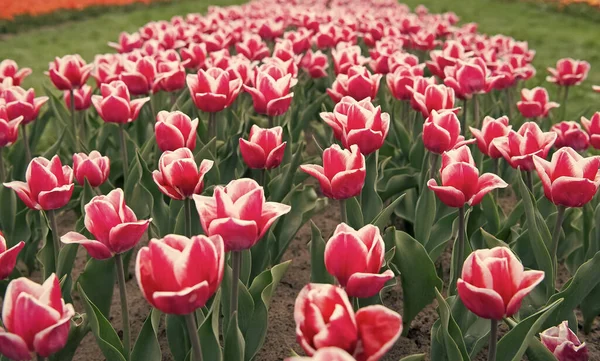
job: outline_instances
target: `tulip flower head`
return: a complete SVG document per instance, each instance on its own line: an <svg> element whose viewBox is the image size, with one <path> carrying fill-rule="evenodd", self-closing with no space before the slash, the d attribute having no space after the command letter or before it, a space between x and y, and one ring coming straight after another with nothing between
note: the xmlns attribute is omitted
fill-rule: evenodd
<svg viewBox="0 0 600 361"><path fill-rule="evenodd" d="M331 55L333 60L334 66L334 70L336 75L341 74L347 74L348 70L353 66L360 66L365 64L369 60L361 55L361 49L358 45L350 46L339 46L343 44L339 43L337 49L332 49Z"/></svg>
<svg viewBox="0 0 600 361"><path fill-rule="evenodd" d="M10 119L8 115L5 101L2 99L0 102L0 148L8 146L12 144L17 141L18 135L18 131L19 127L23 120L22 116L12 119Z"/></svg>
<svg viewBox="0 0 600 361"><path fill-rule="evenodd" d="M509 123L509 119L505 116L495 119L487 115L483 120L482 130L471 127L469 127L473 136L477 141L478 149L484 154L492 158L502 158L502 154L497 150L493 143L494 139L505 136L508 134L512 127Z"/></svg>
<svg viewBox="0 0 600 361"><path fill-rule="evenodd" d="M524 117L534 119L547 117L551 109L559 107L559 104L555 102L550 102L548 93L546 89L541 87L536 87L532 89L521 89L521 101L517 102L517 108Z"/></svg>
<svg viewBox="0 0 600 361"><path fill-rule="evenodd" d="M75 110L79 111L88 109L91 105L92 90L91 86L87 85L83 85L83 86L73 91L74 98L75 102ZM70 91L65 91L63 95L64 100L67 108L70 109L71 107L71 102Z"/></svg>
<svg viewBox="0 0 600 361"><path fill-rule="evenodd" d="M235 47L238 54L242 54L246 57L251 60L260 60L270 55L270 50L266 43L258 35L248 34L242 41L235 44Z"/></svg>
<svg viewBox="0 0 600 361"><path fill-rule="evenodd" d="M571 86L578 85L586 79L591 66L587 61L577 60L570 58L559 59L555 68L548 67L547 69L550 74L546 79L549 82L554 83L560 86Z"/></svg>
<svg viewBox="0 0 600 361"><path fill-rule="evenodd" d="M62 91L76 89L84 85L89 77L93 68L93 64L87 64L80 55L77 54L73 55L66 55L62 58L56 57L54 61L49 64L49 69L48 74L50 79L57 89Z"/></svg>
<svg viewBox="0 0 600 361"><path fill-rule="evenodd" d="M386 83L393 97L400 100L408 100L412 99L413 95L412 89L416 80L417 79L423 76L423 67L419 65L415 66L399 66L392 72L386 74Z"/></svg>
<svg viewBox="0 0 600 361"><path fill-rule="evenodd" d="M232 77L230 73L225 70L216 67L212 67L205 70L199 69L197 74L187 74L187 84L193 100L197 108L203 111L213 113L221 111L230 106L237 97L240 91L242 84L242 80L236 77Z"/></svg>
<svg viewBox="0 0 600 361"><path fill-rule="evenodd" d="M25 242L21 241L17 244L9 249L7 246L6 240L0 231L0 280L4 279L10 276L14 269L17 262L17 258L20 252L25 246Z"/></svg>
<svg viewBox="0 0 600 361"><path fill-rule="evenodd" d="M326 90L333 102L338 102L345 96L350 96L359 101L368 97L372 99L376 98L379 89L380 81L382 74L371 74L365 66L353 66L348 69L347 74L338 74L334 82L331 87Z"/></svg>
<svg viewBox="0 0 600 361"><path fill-rule="evenodd" d="M285 361L355 361L357 360L345 351L345 350L335 347L325 347L318 350L314 353L312 357L302 357L298 356L285 359Z"/></svg>
<svg viewBox="0 0 600 361"><path fill-rule="evenodd" d="M492 143L510 165L515 169L519 168L525 171L530 171L534 169L533 159L534 154L542 158L546 158L549 151L555 143L557 136L556 132L542 132L538 124L534 122L525 122L517 132L510 130L507 136L501 137L494 139Z"/></svg>
<svg viewBox="0 0 600 361"><path fill-rule="evenodd" d="M108 45L116 50L120 53L128 53L136 49L140 48L143 44L143 40L138 32L130 34L126 32L121 32L118 39L117 43L113 42L109 42Z"/></svg>
<svg viewBox="0 0 600 361"><path fill-rule="evenodd" d="M573 121L564 121L552 126L551 131L557 132L557 138L554 145L556 148L569 147L577 151L581 151L585 150L589 147L590 141L589 135L585 132L577 122Z"/></svg>
<svg viewBox="0 0 600 361"><path fill-rule="evenodd" d="M487 93L494 87L495 83L501 76L492 76L483 58L479 57L475 57L465 61L459 60L456 65L447 67L444 69L445 75L444 83L455 90L456 94L461 98L470 98L476 94Z"/></svg>
<svg viewBox="0 0 600 361"><path fill-rule="evenodd" d="M290 88L294 86L297 82L296 78L275 62L264 64L255 70L254 86L243 85L246 92L252 96L254 108L257 113L267 115L272 117L284 114L289 109L294 93L290 92Z"/></svg>
<svg viewBox="0 0 600 361"><path fill-rule="evenodd" d="M250 168L257 169L273 169L280 165L283 158L287 142L282 142L283 127L278 126L271 129L263 129L254 124L250 131L248 140L241 138L239 140L240 152L244 161Z"/></svg>
<svg viewBox="0 0 600 361"><path fill-rule="evenodd" d="M110 160L107 156L102 156L98 151L94 150L88 156L84 153L78 153L73 155L73 170L75 178L80 185L84 185L86 178L91 187L97 187L104 183L108 178L110 171Z"/></svg>
<svg viewBox="0 0 600 361"><path fill-rule="evenodd" d="M196 146L196 136L199 119L191 120L189 116L179 111L167 112L169 111L161 111L157 114L155 126L155 133L157 144L162 152L169 151L173 151L185 147L193 151Z"/></svg>
<svg viewBox="0 0 600 361"><path fill-rule="evenodd" d="M596 112L590 119L588 119L582 116L580 121L589 136L591 146L596 149L600 149L600 112Z"/></svg>
<svg viewBox="0 0 600 361"><path fill-rule="evenodd" d="M187 69L196 69L202 68L207 57L207 52L205 43L191 43L187 48L183 48L180 50L182 61L182 65Z"/></svg>
<svg viewBox="0 0 600 361"><path fill-rule="evenodd" d="M443 110L438 113L436 110L432 110L431 113L424 123L422 136L425 148L431 152L438 154L457 148L461 146L475 142L475 139L465 140L461 133L460 121L453 110Z"/></svg>
<svg viewBox="0 0 600 361"><path fill-rule="evenodd" d="M482 249L476 250L468 256L464 264L461 277L457 281L458 294L465 306L472 312L481 318L497 320L514 315L520 309L522 300L544 279L544 272L535 270L525 271L523 266L511 250L505 247L497 247L490 249Z"/></svg>
<svg viewBox="0 0 600 361"><path fill-rule="evenodd" d="M321 50L314 52L310 49L303 57L300 66L304 70L309 74L311 78L320 78L328 76L327 71L329 65L327 56L320 51Z"/></svg>
<svg viewBox="0 0 600 361"><path fill-rule="evenodd" d="M423 118L427 118L433 110L439 112L449 110L456 113L460 108L454 108L455 100L455 94L453 89L442 84L428 84L423 93L414 90L412 94L413 98L413 102L417 105L423 116Z"/></svg>
<svg viewBox="0 0 600 361"><path fill-rule="evenodd" d="M23 68L19 69L17 64L14 60L8 59L4 59L0 64L0 83L4 82L5 79L11 79L13 85L20 86L23 80L33 72L30 68Z"/></svg>
<svg viewBox="0 0 600 361"><path fill-rule="evenodd" d="M165 151L161 156L159 160L159 169L153 172L153 178L159 189L163 193L173 199L180 200L190 198L195 194L201 194L204 188L204 184L203 180L205 175L212 167L214 163L212 160L203 160L198 168L196 164L193 153L187 148L181 148L174 151Z"/></svg>
<svg viewBox="0 0 600 361"><path fill-rule="evenodd" d="M5 100L6 110L9 119L12 120L22 116L22 124L25 125L34 121L38 116L40 109L49 99L47 96L35 97L35 92L33 88L26 90L18 86L10 86L2 91L2 96Z"/></svg>
<svg viewBox="0 0 600 361"><path fill-rule="evenodd" d="M589 352L586 344L581 342L573 331L568 327L568 321L563 321L561 324L547 329L540 334L540 339L543 345L555 356L558 361L589 361Z"/></svg>
<svg viewBox="0 0 600 361"><path fill-rule="evenodd" d="M143 98L131 99L129 91L124 82L118 80L110 83L101 85L101 95L92 95L92 102L98 113L105 122L123 124L132 122L137 118L142 107L150 98Z"/></svg>

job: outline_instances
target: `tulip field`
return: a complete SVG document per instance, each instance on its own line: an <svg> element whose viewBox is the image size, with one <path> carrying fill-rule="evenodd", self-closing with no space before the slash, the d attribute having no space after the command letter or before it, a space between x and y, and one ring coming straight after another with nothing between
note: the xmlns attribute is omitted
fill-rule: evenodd
<svg viewBox="0 0 600 361"><path fill-rule="evenodd" d="M600 359L600 127L600 83L594 62L599 57L553 57L547 46L538 53L526 38L502 33L484 33L477 22L462 21L460 12L430 10L426 5L410 6L393 0L255 0L239 5L214 6L150 22L106 41L108 46L95 49L93 39L85 52L43 54L52 56L42 70L25 47L4 47L0 61L0 360L97 361L425 361L584 361Z"/></svg>

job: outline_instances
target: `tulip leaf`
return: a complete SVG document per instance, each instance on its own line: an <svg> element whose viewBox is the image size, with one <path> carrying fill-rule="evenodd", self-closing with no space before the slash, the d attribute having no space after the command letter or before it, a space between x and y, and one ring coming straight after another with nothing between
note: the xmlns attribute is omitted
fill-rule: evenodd
<svg viewBox="0 0 600 361"><path fill-rule="evenodd" d="M33 238L43 241L41 248L37 254L37 258L42 265L43 274L43 278L47 279L51 274L56 272L56 267L54 253L53 237L52 232L49 228L47 219L45 213L39 213L39 222L35 222L39 225L34 231Z"/></svg>
<svg viewBox="0 0 600 361"><path fill-rule="evenodd" d="M58 277L61 278L66 275L70 275L77 255L78 248L78 244L67 244L63 245L59 253L58 259L58 263L56 272Z"/></svg>
<svg viewBox="0 0 600 361"><path fill-rule="evenodd" d="M326 244L318 227L314 223L313 221L310 221L311 227L311 241L309 244L311 255L311 283L323 283L334 284L334 278L327 271L324 261L324 253Z"/></svg>
<svg viewBox="0 0 600 361"><path fill-rule="evenodd" d="M115 361L125 361L123 346L116 332L104 315L87 296L80 284L78 290L82 297L91 330L95 337L98 345L103 354L108 360Z"/></svg>
<svg viewBox="0 0 600 361"><path fill-rule="evenodd" d="M385 208L373 219L372 224L378 227L383 233L386 227L386 226L390 225L392 216L396 207L398 206L403 199L406 194L401 194Z"/></svg>
<svg viewBox="0 0 600 361"><path fill-rule="evenodd" d="M247 287L238 279L238 318L237 325L243 333L249 326L250 318L254 311L254 301ZM230 320L231 306L230 304L233 275L232 268L230 265L226 265L223 278L221 285L222 295L221 304L223 315L223 325L230 325Z"/></svg>
<svg viewBox="0 0 600 361"><path fill-rule="evenodd" d="M445 250L447 242L451 239L455 237L458 231L458 219L457 217L458 213L455 209L454 211L438 219L433 226L428 240L424 246L428 253L431 259L435 261L442 253Z"/></svg>
<svg viewBox="0 0 600 361"><path fill-rule="evenodd" d="M383 201L385 201L394 196L404 192L409 189L418 187L418 173L416 173L412 167L404 167L388 170L384 170L383 177L378 186L378 191Z"/></svg>
<svg viewBox="0 0 600 361"><path fill-rule="evenodd" d="M123 190L126 198L126 203L134 212L139 219L145 219L150 217L152 209L153 201L152 195L142 183L143 170L142 165L143 160L136 154L132 162L130 163L128 176Z"/></svg>
<svg viewBox="0 0 600 361"><path fill-rule="evenodd" d="M361 194L361 205L363 217L365 223L371 223L381 211L383 207L383 203L377 191L379 159L379 151L375 151L375 152L366 157L366 176L363 188Z"/></svg>
<svg viewBox="0 0 600 361"><path fill-rule="evenodd" d="M42 155L45 158L50 159L55 155L59 154L65 135L67 132L67 128L65 128L54 144L45 151Z"/></svg>
<svg viewBox="0 0 600 361"><path fill-rule="evenodd" d="M177 315L166 315L166 333L170 351L175 361L185 361L191 347L184 317Z"/></svg>
<svg viewBox="0 0 600 361"><path fill-rule="evenodd" d="M415 218L414 231L416 240L423 245L427 244L430 236L435 219L436 213L436 197L433 191L427 189L423 189L417 201L415 213Z"/></svg>
<svg viewBox="0 0 600 361"><path fill-rule="evenodd" d="M219 322L221 298L221 291L218 290L213 300L211 309L200 326L198 332L201 342L203 360L207 360L222 361L222 351L219 342Z"/></svg>
<svg viewBox="0 0 600 361"><path fill-rule="evenodd" d="M245 345L244 337L238 326L237 311L232 316L230 320L228 325L227 330L224 336L224 360L231 361L244 361Z"/></svg>
<svg viewBox="0 0 600 361"><path fill-rule="evenodd" d="M487 224L486 228L491 234L495 234L499 231L500 227L500 218L499 213L498 206L494 198L493 193L488 193L483 199L481 204L481 208L487 220Z"/></svg>
<svg viewBox="0 0 600 361"><path fill-rule="evenodd" d="M271 191L269 200L280 202L283 200L293 187L294 177L298 170L302 161L302 154L305 148L305 143L301 142L293 151L293 157L283 176L279 179L277 179L269 184L269 188ZM292 151L292 145L287 146L291 149L288 151Z"/></svg>
<svg viewBox="0 0 600 361"><path fill-rule="evenodd" d="M392 262L396 268L400 271L401 282L404 296L403 317L404 334L408 333L411 321L426 306L432 302L435 297L435 290L443 286L442 280L437 275L435 266L422 245L405 232L397 231L392 227L387 230L384 236L386 244L395 244L396 250Z"/></svg>
<svg viewBox="0 0 600 361"><path fill-rule="evenodd" d="M525 353L529 344L531 339L538 333L544 323L553 312L564 300L558 299L534 314L528 317L520 322L500 339L497 346L497 361L520 361Z"/></svg>
<svg viewBox="0 0 600 361"><path fill-rule="evenodd" d="M400 361L424 361L425 359L425 354L417 354L413 355L407 356L401 359Z"/></svg>
<svg viewBox="0 0 600 361"><path fill-rule="evenodd" d="M356 197L352 197L342 201L341 206L345 207L346 219L341 221L346 222L348 225L357 230L363 227L364 223L363 214L361 208L361 206L358 201Z"/></svg>
<svg viewBox="0 0 600 361"><path fill-rule="evenodd" d="M18 239L15 233L19 231L19 229L24 229L29 230L29 227L17 223L16 219L17 217L17 199L15 192L11 189L7 188L0 184L0 228L4 233L7 242L11 246L24 239ZM0 179L0 183L4 181Z"/></svg>
<svg viewBox="0 0 600 361"><path fill-rule="evenodd" d="M594 321L597 316L600 315L600 302L597 301L600 299L600 285L596 285L593 289L581 302L580 306L584 322L583 323L583 329L586 334L591 332Z"/></svg>
<svg viewBox="0 0 600 361"><path fill-rule="evenodd" d="M156 313L154 309L152 309L145 321L139 334L132 351L130 361L161 361L162 357L160 346L157 337L157 329L153 323L153 319Z"/></svg>
<svg viewBox="0 0 600 361"><path fill-rule="evenodd" d="M81 289L85 290L87 296L90 300L101 312L105 317L109 316L115 282L115 274L116 269L114 259L98 260L90 258L86 264L83 271L77 281Z"/></svg>
<svg viewBox="0 0 600 361"><path fill-rule="evenodd" d="M480 228L483 238L486 244L487 248L502 247L510 248L508 244L501 240L497 238L493 235L489 233L484 229Z"/></svg>
<svg viewBox="0 0 600 361"><path fill-rule="evenodd" d="M470 359L466 348L461 330L453 317L448 304L441 294L439 292L437 288L435 288L435 294L438 304L438 312L440 316L439 322L435 336L432 329L432 343L439 343L437 350L442 350L446 360L451 361L469 361ZM436 355L435 361L438 360L441 355ZM432 358L434 355L432 351ZM432 349L434 348L432 344Z"/></svg>
<svg viewBox="0 0 600 361"><path fill-rule="evenodd" d="M84 314L77 318L78 323L72 320L68 338L67 343L61 350L49 357L49 361L71 361L73 358L81 342L90 330L89 325L87 319L87 315Z"/></svg>
<svg viewBox="0 0 600 361"><path fill-rule="evenodd" d="M504 220L501 228L497 234L496 233L497 238L502 239L507 239L510 235L512 227L518 224L524 212L523 200L519 200L517 204L513 207L511 211L508 215Z"/></svg>
<svg viewBox="0 0 600 361"><path fill-rule="evenodd" d="M550 352L548 348L547 348L535 337L531 337L526 353L528 361L556 361L556 357Z"/></svg>

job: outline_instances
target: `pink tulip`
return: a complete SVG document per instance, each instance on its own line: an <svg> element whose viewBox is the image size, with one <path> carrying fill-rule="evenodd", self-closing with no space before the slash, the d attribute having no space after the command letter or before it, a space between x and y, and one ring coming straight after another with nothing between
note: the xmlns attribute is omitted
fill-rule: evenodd
<svg viewBox="0 0 600 361"><path fill-rule="evenodd" d="M99 152L94 150L95 151L90 152L89 156L84 153L77 153L73 155L73 170L75 178L80 185L84 185L86 178L91 187L97 187L104 183L108 178L110 171L110 161L108 157L102 156Z"/></svg>
<svg viewBox="0 0 600 361"><path fill-rule="evenodd" d="M412 95L415 104L417 104L424 118L427 118L433 110L438 112L448 110L456 113L460 108L454 108L455 99L454 90L451 88L441 84L431 84L426 87L424 92L413 91Z"/></svg>
<svg viewBox="0 0 600 361"><path fill-rule="evenodd" d="M25 125L30 123L37 118L41 107L47 102L49 98L45 96L35 98L35 92L33 88L26 91L22 88L18 86L12 86L5 89L2 94L6 103L6 109L8 117L10 120L22 117L22 124Z"/></svg>
<svg viewBox="0 0 600 361"><path fill-rule="evenodd" d="M185 69L181 63L177 59L177 61L162 62L157 65L157 76L155 80L154 87L159 90L167 92L174 92L185 88L186 84L186 74Z"/></svg>
<svg viewBox="0 0 600 361"><path fill-rule="evenodd" d="M341 74L346 74L351 67L356 66L362 66L369 60L361 55L361 49L358 45L352 46L339 46L343 44L338 44L337 49L333 49L331 53L334 65L334 70L336 75Z"/></svg>
<svg viewBox="0 0 600 361"><path fill-rule="evenodd" d="M229 72L219 68L212 67L205 71L201 69L195 74L191 74L187 75L187 84L193 100L196 107L203 111L212 113L221 111L230 106L237 97L240 91L242 84L241 78L231 77Z"/></svg>
<svg viewBox="0 0 600 361"><path fill-rule="evenodd" d="M355 361L357 360L345 351L345 350L335 347L325 347L318 350L314 353L312 357L302 357L298 356L285 359L285 361Z"/></svg>
<svg viewBox="0 0 600 361"><path fill-rule="evenodd" d="M384 306L378 305L363 307L355 313L346 293L339 287L327 284L308 284L301 291L296 300L294 310L294 317L296 324L296 337L298 342L308 355L312 356L320 349L331 347L336 347L346 351L358 361L379 361L393 345L401 334L402 328L402 320L400 315Z"/></svg>
<svg viewBox="0 0 600 361"><path fill-rule="evenodd" d="M418 67L422 69L424 68L424 64L419 64L419 60L418 57L412 54L403 52L396 52L390 56L388 60L388 67L390 73L395 71L399 67Z"/></svg>
<svg viewBox="0 0 600 361"><path fill-rule="evenodd" d="M54 61L49 64L49 73L50 79L57 89L62 91L75 89L84 85L89 77L94 64L88 64L82 59L80 55L76 54L74 55L66 55L62 58L56 57Z"/></svg>
<svg viewBox="0 0 600 361"><path fill-rule="evenodd" d="M157 114L155 126L155 135L158 146L162 152L169 151L173 151L180 148L186 147L194 151L196 144L196 133L198 125L198 119L191 120L189 116L179 111L167 112L169 111L161 111Z"/></svg>
<svg viewBox="0 0 600 361"><path fill-rule="evenodd" d="M517 107L521 114L526 118L543 118L547 117L550 110L559 107L559 104L555 102L550 102L547 90L541 87L536 87L530 90L525 88L521 90L521 101L517 102Z"/></svg>
<svg viewBox="0 0 600 361"><path fill-rule="evenodd" d="M109 42L108 45L116 50L120 53L128 53L132 51L141 47L143 43L143 41L139 33L132 33L130 34L126 32L121 32L119 36L118 43L113 42Z"/></svg>
<svg viewBox="0 0 600 361"><path fill-rule="evenodd" d="M485 195L495 189L500 188L504 188L508 186L498 175L491 173L486 173L479 176L479 171L476 166L470 150L466 145L446 152L442 155L442 165L440 171L442 184L438 186L436 179L430 179L427 183L428 188L435 192L435 193L442 202L450 207L460 208L466 204L474 206L480 203Z"/></svg>
<svg viewBox="0 0 600 361"><path fill-rule="evenodd" d="M74 89L73 93L75 102L75 110L79 111L88 109L91 105L92 88L88 85L84 85L80 88ZM70 109L71 107L70 91L65 91L63 97L67 108Z"/></svg>
<svg viewBox="0 0 600 361"><path fill-rule="evenodd" d="M17 262L17 258L20 252L25 246L25 242L21 241L14 246L8 250L7 243L1 231L0 233L0 281L10 276L14 269Z"/></svg>
<svg viewBox="0 0 600 361"><path fill-rule="evenodd" d="M208 237L200 235L189 238L174 234L166 236L162 239L151 239L147 247L142 247L138 253L135 266L136 277L140 288L147 301L154 307L164 313L182 315L192 313L197 309L203 307L218 288L223 278L225 257L223 239L218 235Z"/></svg>
<svg viewBox="0 0 600 361"><path fill-rule="evenodd" d="M23 120L22 116L12 119L9 118L7 110L5 101L0 98L0 148L8 146L12 144L17 141L18 135L18 131L19 127Z"/></svg>
<svg viewBox="0 0 600 361"><path fill-rule="evenodd" d="M208 236L219 235L223 238L226 251L237 251L249 249L263 237L271 226L278 218L291 210L290 206L274 202L266 202L263 187L251 179L244 178L231 181L227 186L216 186L212 197L196 195L193 196L200 217L200 221L205 232Z"/></svg>
<svg viewBox="0 0 600 361"><path fill-rule="evenodd" d="M288 40L292 42L293 49L296 54L300 54L303 53L308 52L311 46L310 41L311 32L304 28L299 28L294 31L288 31L284 33L283 37Z"/></svg>
<svg viewBox="0 0 600 361"><path fill-rule="evenodd" d="M600 93L600 86L598 85L593 85L592 88L593 91L599 93Z"/></svg>
<svg viewBox="0 0 600 361"><path fill-rule="evenodd" d="M429 53L431 60L426 62L428 68L432 74L441 78L445 78L445 68L449 66L454 66L460 60L464 60L471 56L473 52L467 52L464 46L459 41L453 40L449 40L444 43L442 50L433 50Z"/></svg>
<svg viewBox="0 0 600 361"><path fill-rule="evenodd" d="M413 93L411 89L414 85L415 81L423 76L423 67L419 65L415 66L400 66L396 68L394 72L386 73L386 83L393 97L400 100L408 100L412 99Z"/></svg>
<svg viewBox="0 0 600 361"><path fill-rule="evenodd" d="M277 58L283 61L290 61L297 63L301 56L296 56L294 51L292 42L288 40L284 39L277 39L276 43L274 47L272 57Z"/></svg>
<svg viewBox="0 0 600 361"><path fill-rule="evenodd" d="M207 57L207 52L205 43L191 43L187 48L183 48L179 51L181 52L182 64L186 69L196 69L202 68L204 64Z"/></svg>
<svg viewBox="0 0 600 361"><path fill-rule="evenodd" d="M494 87L495 83L502 76L492 76L483 58L479 57L475 57L465 61L459 60L456 65L445 68L445 76L444 83L454 89L458 96L462 98L471 98L471 96L476 94L487 93Z"/></svg>
<svg viewBox="0 0 600 361"><path fill-rule="evenodd" d="M312 78L320 78L328 76L327 71L329 65L327 56L320 51L313 52L310 49L303 57L300 65L310 76Z"/></svg>
<svg viewBox="0 0 600 361"><path fill-rule="evenodd" d="M252 97L255 111L260 114L265 114L272 117L284 114L289 109L294 93L289 90L297 83L297 79L284 69L273 63L265 64L255 70L254 88L244 84L244 88Z"/></svg>
<svg viewBox="0 0 600 361"><path fill-rule="evenodd" d="M373 99L376 98L379 89L380 81L382 74L372 74L363 66L353 66L348 69L347 74L339 74L332 85L332 87L327 89L327 92L334 102L339 102L343 96L350 96L359 101L369 97Z"/></svg>
<svg viewBox="0 0 600 361"><path fill-rule="evenodd" d="M238 54L243 54L247 58L251 60L260 60L270 55L270 50L266 43L262 40L260 36L256 35L247 35L242 41L235 44L235 47Z"/></svg>
<svg viewBox="0 0 600 361"><path fill-rule="evenodd" d="M126 60L123 64L123 71L119 74L119 78L127 87L127 88L132 95L145 95L153 93L157 90L155 84L157 73L157 64L153 57L149 56L144 56L134 61Z"/></svg>
<svg viewBox="0 0 600 361"><path fill-rule="evenodd" d="M161 191L166 195L173 199L182 200L190 198L195 194L201 194L204 188L204 176L212 167L214 162L210 160L203 160L198 168L196 164L193 153L187 148L181 148L174 151L165 151L161 156L159 160L159 169L154 171L152 175L155 182Z"/></svg>
<svg viewBox="0 0 600 361"><path fill-rule="evenodd" d="M581 207L590 201L596 193L600 184L600 157L596 156L585 158L570 147L563 147L554 153L550 162L537 156L533 155L533 162L543 185L545 195L554 204L566 207Z"/></svg>
<svg viewBox="0 0 600 361"><path fill-rule="evenodd" d="M391 270L387 270L381 274L379 273L384 261L385 245L378 227L371 225L367 225L360 229L356 230L344 223L340 223L336 228L325 249L324 260L327 271L335 277L350 297L369 298L379 293L387 281L393 278L394 274Z"/></svg>
<svg viewBox="0 0 600 361"><path fill-rule="evenodd" d="M461 134L460 123L456 115L453 110L443 110L438 113L436 110L432 110L430 116L424 121L422 136L425 148L431 152L438 154L457 148L463 145L475 142L475 139L466 141Z"/></svg>
<svg viewBox="0 0 600 361"><path fill-rule="evenodd" d="M142 107L151 98L139 98L131 100L129 90L124 82L118 80L110 83L101 85L101 95L92 95L92 102L101 118L106 122L122 124L132 122L137 118Z"/></svg>
<svg viewBox="0 0 600 361"><path fill-rule="evenodd" d="M427 88L431 85L437 84L434 77L427 78L425 77L419 76L414 78L412 86L408 86L404 89L409 93L410 106L416 111L421 111L421 104L415 100L421 97L414 97L414 94L417 93L424 95Z"/></svg>
<svg viewBox="0 0 600 361"><path fill-rule="evenodd" d="M582 116L580 120L584 128L588 134L590 138L590 144L596 149L600 149L600 112L596 112L589 120Z"/></svg>
<svg viewBox="0 0 600 361"><path fill-rule="evenodd" d="M414 33L410 34L410 43L413 49L424 51L429 51L434 49L441 43L438 39L437 41L435 32L426 29L422 29Z"/></svg>
<svg viewBox="0 0 600 361"><path fill-rule="evenodd" d="M559 59L555 68L548 67L547 69L550 74L546 79L549 82L554 83L560 86L569 86L578 85L586 79L591 66L587 61L577 60L570 58Z"/></svg>
<svg viewBox="0 0 600 361"><path fill-rule="evenodd" d="M150 224L151 219L138 221L133 211L126 205L122 189L118 188L113 190L107 195L96 196L84 206L85 214L84 224L86 228L97 240L89 239L85 236L76 232L69 232L60 238L64 244L81 244L88 252L90 256L96 259L107 259L130 250L138 243Z"/></svg>
<svg viewBox="0 0 600 361"><path fill-rule="evenodd" d="M523 266L511 250L505 247L498 247L491 249L482 249L476 250L468 256L464 264L461 278L457 281L458 294L465 306L472 312L481 318L497 320L514 315L520 309L522 300L544 279L544 272L535 270L524 271Z"/></svg>
<svg viewBox="0 0 600 361"><path fill-rule="evenodd" d="M20 86L23 80L33 72L30 68L23 68L19 69L17 64L14 60L8 59L4 59L0 64L0 83L4 82L5 79L11 79L13 85Z"/></svg>
<svg viewBox="0 0 600 361"><path fill-rule="evenodd" d="M24 202L27 207L38 210L52 210L61 208L69 202L74 189L73 178L73 172L70 166L63 166L59 157L56 154L51 160L41 157L37 157L33 159L28 166L26 173L26 182L14 181L3 184L5 186L14 190L19 198Z"/></svg>
<svg viewBox="0 0 600 361"><path fill-rule="evenodd" d="M263 129L254 124L250 131L248 140L241 138L239 140L240 152L244 161L250 168L257 169L271 169L279 166L283 158L287 142L282 142L283 127L278 126L271 129Z"/></svg>
<svg viewBox="0 0 600 361"><path fill-rule="evenodd" d="M323 112L319 115L327 124L331 126L337 139L341 140L344 147L348 148L352 145L356 144L365 156L379 149L383 144L388 133L390 123L389 114L381 112L380 106L376 107L372 104L370 98L366 98L358 102L353 97L343 97L340 102L336 104L332 113Z"/></svg>
<svg viewBox="0 0 600 361"><path fill-rule="evenodd" d="M471 127L469 128L473 136L477 141L478 149L484 154L492 158L502 158L502 154L498 151L493 143L494 139L508 135L508 134L512 127L509 123L509 119L505 116L495 119L487 115L483 120L482 130Z"/></svg>
<svg viewBox="0 0 600 361"><path fill-rule="evenodd" d="M555 143L557 136L556 132L543 132L536 122L525 122L517 132L510 130L507 136L501 137L494 139L492 143L513 168L520 168L521 170L530 171L534 169L534 166L532 157L535 155L543 158L547 157L549 151Z"/></svg>
<svg viewBox="0 0 600 361"><path fill-rule="evenodd" d="M556 148L569 147L577 151L582 151L588 149L590 139L588 134L582 130L580 124L574 121L564 121L552 126L551 131L557 132L557 138L554 145Z"/></svg>
<svg viewBox="0 0 600 361"><path fill-rule="evenodd" d="M563 321L561 324L547 329L540 334L540 338L543 345L556 357L557 361L589 361L589 354L587 346L585 343L581 343L577 336L568 326L568 321Z"/></svg>

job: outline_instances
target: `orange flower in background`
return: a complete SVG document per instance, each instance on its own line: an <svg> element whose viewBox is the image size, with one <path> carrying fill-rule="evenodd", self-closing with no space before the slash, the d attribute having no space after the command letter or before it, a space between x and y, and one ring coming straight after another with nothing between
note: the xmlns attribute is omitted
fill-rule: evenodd
<svg viewBox="0 0 600 361"><path fill-rule="evenodd" d="M36 16L53 12L61 9L76 10L82 10L88 7L95 6L118 6L127 5L135 3L149 3L157 0L19 0L17 1L11 0L1 2L0 15L0 19L13 19L15 16L24 15Z"/></svg>

